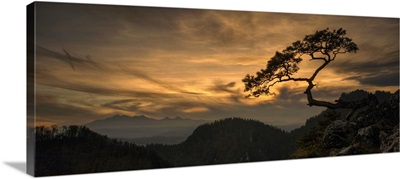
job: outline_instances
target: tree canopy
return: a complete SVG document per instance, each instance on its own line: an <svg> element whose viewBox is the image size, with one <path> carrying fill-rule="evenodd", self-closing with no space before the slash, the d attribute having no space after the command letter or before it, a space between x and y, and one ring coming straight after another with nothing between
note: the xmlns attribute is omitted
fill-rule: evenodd
<svg viewBox="0 0 400 179"><path fill-rule="evenodd" d="M292 81L305 82L309 84L304 92L307 96L309 106L321 106L333 109L340 108L349 108L351 110L347 118L349 119L354 111L360 108L368 105L369 100L368 96L364 99L356 101L348 102L336 100L335 103L313 99L312 90L315 86L314 81L320 71L326 67L330 63L335 60L339 54L352 53L356 53L359 49L352 39L346 36L346 30L341 28L332 30L327 28L322 30L317 31L313 34L307 35L301 40L296 41L281 51L282 52L277 51L273 57L268 62L265 69L258 71L255 76L247 74L243 80L245 87L245 91L250 93L247 97L258 97L264 95L275 95L271 90L277 83ZM309 61L323 61L322 65L318 67L310 77L293 77L294 74L298 72L299 68L298 64L303 61L304 56L309 57Z"/></svg>

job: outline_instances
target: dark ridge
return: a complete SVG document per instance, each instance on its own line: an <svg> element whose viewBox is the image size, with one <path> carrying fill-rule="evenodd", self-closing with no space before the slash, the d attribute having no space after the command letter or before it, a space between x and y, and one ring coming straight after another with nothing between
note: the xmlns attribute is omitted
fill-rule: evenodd
<svg viewBox="0 0 400 179"><path fill-rule="evenodd" d="M238 118L227 118L210 123L201 125L194 130L192 135L189 136L186 141L176 145L163 145L157 144L147 145L148 148L153 150L160 154L160 156L171 163L175 166L185 166L200 165L219 164L245 162L285 159L288 153L295 149L289 134L281 129L263 123L255 120Z"/></svg>
<svg viewBox="0 0 400 179"><path fill-rule="evenodd" d="M121 142L115 139L110 139L106 136L100 135L83 126L65 126L60 128L36 127L36 161L35 176L44 176L89 173L144 169L170 167L169 163L162 159L154 152L149 150L144 147L125 142Z"/></svg>

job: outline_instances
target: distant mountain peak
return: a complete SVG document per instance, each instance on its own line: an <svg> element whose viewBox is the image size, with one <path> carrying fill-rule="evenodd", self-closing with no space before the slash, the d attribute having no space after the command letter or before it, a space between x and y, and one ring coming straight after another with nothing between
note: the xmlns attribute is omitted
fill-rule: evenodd
<svg viewBox="0 0 400 179"><path fill-rule="evenodd" d="M163 120L170 120L172 119L168 116L162 119Z"/></svg>
<svg viewBox="0 0 400 179"><path fill-rule="evenodd" d="M132 117L145 118L150 118L144 115L135 115L137 116L132 116Z"/></svg>
<svg viewBox="0 0 400 179"><path fill-rule="evenodd" d="M113 118L126 117L130 117L126 115L122 115L118 114L116 115L115 115L111 117L108 118Z"/></svg>
<svg viewBox="0 0 400 179"><path fill-rule="evenodd" d="M178 116L173 119L178 120L182 120L184 119Z"/></svg>
<svg viewBox="0 0 400 179"><path fill-rule="evenodd" d="M144 115L141 115L131 116L116 114L118 115L115 115L111 117L107 118L101 121L108 120L156 120L151 118L150 118Z"/></svg>
<svg viewBox="0 0 400 179"><path fill-rule="evenodd" d="M186 120L178 116L174 117L176 118L172 118L168 116L160 120ZM188 120L192 120L190 119L185 119Z"/></svg>
<svg viewBox="0 0 400 179"><path fill-rule="evenodd" d="M196 120L186 119L179 117L174 117L156 118L148 117L144 115L129 116L123 115L116 115L106 119L94 121L85 125L90 129L103 135L106 135L110 137L121 138L141 138L145 137L150 138L155 136L172 137L176 137L185 138L191 134L196 127L207 122L208 121L202 120Z"/></svg>

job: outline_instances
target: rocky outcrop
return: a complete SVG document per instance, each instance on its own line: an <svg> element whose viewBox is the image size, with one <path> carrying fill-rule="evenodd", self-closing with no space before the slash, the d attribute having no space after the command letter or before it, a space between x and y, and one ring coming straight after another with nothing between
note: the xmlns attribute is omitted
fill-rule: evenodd
<svg viewBox="0 0 400 179"><path fill-rule="evenodd" d="M356 119L351 122L342 121L340 120L332 122L325 130L323 144L322 146L327 150L331 150L330 155L344 155L363 154L374 153L395 152L399 152L399 95L398 90L390 99L385 101L373 108L367 109L366 111L359 113Z"/></svg>
<svg viewBox="0 0 400 179"><path fill-rule="evenodd" d="M397 125L392 133L393 134L389 136L385 133L382 134L382 138L381 141L382 141L380 145L380 151L383 152L398 152L399 150L399 125Z"/></svg>
<svg viewBox="0 0 400 179"><path fill-rule="evenodd" d="M341 148L350 144L351 144L353 136L354 136L356 125L355 123L341 120L337 120L327 127L325 131L323 136L322 143L323 147L327 148L338 149L336 148Z"/></svg>

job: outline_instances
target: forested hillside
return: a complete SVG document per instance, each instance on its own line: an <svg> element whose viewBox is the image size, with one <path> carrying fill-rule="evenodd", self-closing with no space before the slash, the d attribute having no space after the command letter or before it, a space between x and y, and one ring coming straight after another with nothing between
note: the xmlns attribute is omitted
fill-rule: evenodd
<svg viewBox="0 0 400 179"><path fill-rule="evenodd" d="M198 165L217 164L258 161L275 160L287 158L289 153L294 149L294 144L289 133L286 132L281 129L253 120L237 118L228 118L199 126L187 140L180 144L176 145L159 145L161 144L148 145L147 147L157 152L162 157L175 166L183 166Z"/></svg>
<svg viewBox="0 0 400 179"><path fill-rule="evenodd" d="M114 139L110 139L105 136L100 135L91 131L87 128L83 126L71 126L62 128L36 127L36 151L35 176L42 176L87 173L130 170L169 167L169 163L162 159L154 152L150 151L143 147L133 144L125 142L121 142Z"/></svg>

